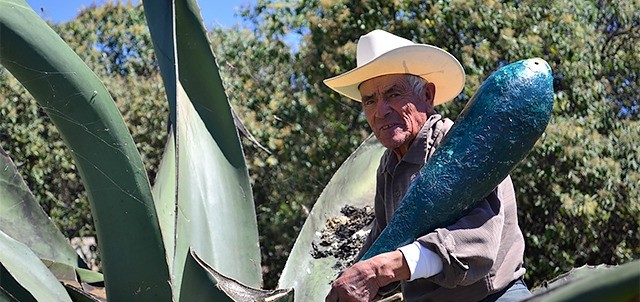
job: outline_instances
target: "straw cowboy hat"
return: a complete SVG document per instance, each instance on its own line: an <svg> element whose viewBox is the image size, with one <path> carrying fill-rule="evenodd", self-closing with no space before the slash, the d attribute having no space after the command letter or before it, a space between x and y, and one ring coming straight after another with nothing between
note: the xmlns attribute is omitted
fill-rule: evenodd
<svg viewBox="0 0 640 302"><path fill-rule="evenodd" d="M435 46L424 44L417 44L382 30L375 30L359 38L357 46L357 67L340 75L324 80L324 83L332 89L345 96L357 101L361 101L361 96L358 88L361 83L369 79L383 75L394 74L413 74L435 84L436 89L434 105L442 104L456 97L463 90L465 79L464 70L456 58L449 53Z"/></svg>

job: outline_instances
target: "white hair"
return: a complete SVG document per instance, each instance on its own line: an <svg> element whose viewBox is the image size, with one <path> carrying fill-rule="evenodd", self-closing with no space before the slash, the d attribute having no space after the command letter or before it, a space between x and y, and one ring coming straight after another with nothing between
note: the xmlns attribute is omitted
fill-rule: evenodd
<svg viewBox="0 0 640 302"><path fill-rule="evenodd" d="M424 95L425 93L425 89L424 91L425 86L428 82L423 78L415 75L409 74L407 74L407 80L414 93L417 95Z"/></svg>

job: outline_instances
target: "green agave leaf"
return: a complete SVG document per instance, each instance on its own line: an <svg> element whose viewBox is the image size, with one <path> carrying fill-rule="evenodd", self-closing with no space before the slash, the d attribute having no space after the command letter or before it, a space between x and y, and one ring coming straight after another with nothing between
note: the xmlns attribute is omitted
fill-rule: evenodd
<svg viewBox="0 0 640 302"><path fill-rule="evenodd" d="M78 288L66 285L65 284L65 288L70 296L74 302L106 302L107 300L96 297L92 295L88 294L86 290L82 288Z"/></svg>
<svg viewBox="0 0 640 302"><path fill-rule="evenodd" d="M260 256L254 206L248 174L241 146L228 101L197 5L194 1L144 1L144 8L167 91L171 112L174 146L167 145L161 168L155 185L156 205L167 250L173 251L172 274L175 295L179 295L182 282L185 263L190 245L208 263L218 271L245 284L258 287L261 283Z"/></svg>
<svg viewBox="0 0 640 302"><path fill-rule="evenodd" d="M106 294L103 281L104 281L102 274L85 269L75 267L62 263L45 260L42 261L45 265L64 286L74 302L93 301L106 301Z"/></svg>
<svg viewBox="0 0 640 302"><path fill-rule="evenodd" d="M327 219L338 216L342 208L348 205L358 208L373 206L375 191L375 172L384 148L372 134L350 155L336 172L321 194L307 218L290 254L279 281L279 288L294 288L295 301L323 301L330 288L330 282L336 278L339 272L336 267L337 259L333 257L328 257L315 259L312 255L312 243L317 235L325 226ZM354 175L358 176L358 181L353 181Z"/></svg>
<svg viewBox="0 0 640 302"><path fill-rule="evenodd" d="M171 126L165 147L152 190L155 205L158 216L164 244L167 255L167 263L171 273L172 284L175 276L173 272L176 234L175 231L175 223L177 208L177 201L178 196L177 191L175 135Z"/></svg>
<svg viewBox="0 0 640 302"><path fill-rule="evenodd" d="M550 283L547 290L534 291L534 296L524 301L578 301L582 302L611 301L637 301L640 297L640 260L636 260L619 266L611 266L606 268L600 267L591 268L586 266L576 269L560 276Z"/></svg>
<svg viewBox="0 0 640 302"><path fill-rule="evenodd" d="M22 0L5 0L0 3L0 61L32 94L54 123L71 151L88 193L98 237L109 299L116 301L167 300L171 295L168 269L158 222L147 177L140 156L117 108L105 87L95 75L83 62L37 14Z"/></svg>
<svg viewBox="0 0 640 302"><path fill-rule="evenodd" d="M293 293L290 289L286 290L266 290L256 289L245 285L233 279L226 277L218 272L201 259L193 249L190 249L185 264L185 270L181 296L182 301L264 301L293 302Z"/></svg>
<svg viewBox="0 0 640 302"><path fill-rule="evenodd" d="M14 297L12 296L2 288L2 284L0 281L0 301L6 302L10 302L19 301Z"/></svg>
<svg viewBox="0 0 640 302"><path fill-rule="evenodd" d="M37 202L12 161L0 146L0 230L9 236L18 240L29 247L38 257L63 263L73 266L77 266L79 261L78 256L67 240L52 222Z"/></svg>
<svg viewBox="0 0 640 302"><path fill-rule="evenodd" d="M10 237L0 230L0 262L6 271L10 273L12 277L38 301L72 301L64 288L57 279L32 251L26 246ZM2 283L0 283L0 287L6 290ZM12 293L8 292L9 296Z"/></svg>
<svg viewBox="0 0 640 302"><path fill-rule="evenodd" d="M25 302L36 301L34 297L24 288L20 285L4 267L0 262L0 292L3 292L10 299L6 300L0 300L1 301L16 301Z"/></svg>
<svg viewBox="0 0 640 302"><path fill-rule="evenodd" d="M70 282L85 283L100 283L104 282L104 277L101 273L92 271L87 269L79 268L64 263L56 262L44 259L41 259L42 261L57 278L64 283Z"/></svg>
<svg viewBox="0 0 640 302"><path fill-rule="evenodd" d="M180 296L182 301L215 301L219 302L228 301L233 301L230 297L217 287L217 281L209 275L205 269L195 260L193 255L190 253L186 255L186 260L184 264L184 271Z"/></svg>
<svg viewBox="0 0 640 302"><path fill-rule="evenodd" d="M176 253L176 262L182 259L181 255L186 255L190 244L205 260L222 273L251 286L259 286L261 282L260 257L255 213L251 190L246 169L240 170L227 161L224 152L213 138L208 135L204 124L199 119L194 108L185 103L178 111L178 128L183 127L177 142L179 150L178 162L178 209ZM180 95L177 102L182 102ZM236 131L232 125L230 129Z"/></svg>

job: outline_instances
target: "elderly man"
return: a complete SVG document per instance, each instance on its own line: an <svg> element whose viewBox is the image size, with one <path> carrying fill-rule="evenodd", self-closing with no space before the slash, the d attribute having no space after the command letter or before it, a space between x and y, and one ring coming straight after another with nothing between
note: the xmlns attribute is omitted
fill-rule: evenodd
<svg viewBox="0 0 640 302"><path fill-rule="evenodd" d="M415 43L381 30L375 30L360 38L357 47L357 68L335 77L325 80L326 85L349 98L362 102L363 110L369 125L378 139L387 149L381 159L377 174L377 186L375 198L375 217L371 232L360 252L360 256L369 248L388 223L416 173L430 157L454 122L435 113L434 107L452 99L463 90L465 74L460 64L450 53L433 46ZM438 229L419 238L413 243L357 263L346 270L333 283L326 301L372 301L381 289L400 281L405 301L518 301L531 295L521 277L525 271L523 266L524 239L518 225L514 190L511 181L508 177L472 211L453 225Z"/></svg>

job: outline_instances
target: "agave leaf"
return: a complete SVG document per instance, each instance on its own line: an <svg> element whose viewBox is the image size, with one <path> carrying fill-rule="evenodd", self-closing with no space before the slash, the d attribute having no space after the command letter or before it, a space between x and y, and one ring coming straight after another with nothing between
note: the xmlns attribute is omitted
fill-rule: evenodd
<svg viewBox="0 0 640 302"><path fill-rule="evenodd" d="M0 262L6 271L10 273L12 277L38 301L71 301L71 299L57 279L32 251L25 245L17 241L0 230Z"/></svg>
<svg viewBox="0 0 640 302"><path fill-rule="evenodd" d="M67 264L73 266L77 266L79 261L78 256L67 240L51 221L37 202L12 161L0 146L0 230L9 236L18 240L29 247L39 257Z"/></svg>
<svg viewBox="0 0 640 302"><path fill-rule="evenodd" d="M263 290L250 287L223 275L218 272L201 259L193 249L190 249L185 265L185 271L181 296L182 301L254 301L293 302L293 293L291 289L283 290Z"/></svg>
<svg viewBox="0 0 640 302"><path fill-rule="evenodd" d="M260 259L255 211L247 169L228 101L198 8L194 1L144 1L145 13L162 73L170 104L174 146L168 145L154 190L167 250L173 251L172 278L174 286L174 294L181 292L182 275L190 245L208 263L224 274L250 286L259 286L261 282Z"/></svg>
<svg viewBox="0 0 640 302"><path fill-rule="evenodd" d="M109 298L115 301L165 300L172 296L163 245L147 176L139 154L119 112L105 87L95 75L84 63L36 13L22 0L5 0L0 3L0 61L25 87L35 98L54 123L71 151L88 194L96 228Z"/></svg>
<svg viewBox="0 0 640 302"><path fill-rule="evenodd" d="M325 226L327 219L338 216L342 208L348 205L358 208L373 206L375 191L375 172L384 148L372 134L345 161L337 171L324 189L306 220L290 254L282 274L279 280L279 288L294 288L295 301L322 301L330 289L330 282L340 273L336 267L337 260L333 257L329 257L314 259L312 255L312 242L317 235ZM353 181L354 175L358 175L358 181Z"/></svg>
<svg viewBox="0 0 640 302"><path fill-rule="evenodd" d="M1 301L16 301L25 302L36 301L34 297L24 288L20 285L4 267L0 262L0 292L6 293L6 296L10 297L10 300L0 300Z"/></svg>
<svg viewBox="0 0 640 302"><path fill-rule="evenodd" d="M78 302L87 301L106 301L106 292L104 286L102 274L88 270L74 267L66 264L44 260L43 262L47 267L64 286L68 293L74 301Z"/></svg>
<svg viewBox="0 0 640 302"><path fill-rule="evenodd" d="M19 302L21 301L11 295L7 292L6 292L2 286L2 284L0 281L0 301L9 302Z"/></svg>
<svg viewBox="0 0 640 302"><path fill-rule="evenodd" d="M64 283L94 283L98 284L104 282L104 277L101 273L93 271L87 269L79 268L63 263L56 262L44 259L41 259L42 261L49 269L58 279L60 281Z"/></svg>
<svg viewBox="0 0 640 302"><path fill-rule="evenodd" d="M90 291L85 288L77 287L65 284L65 288L70 296L74 302L107 302L106 298L104 298L98 297L90 293Z"/></svg>
<svg viewBox="0 0 640 302"><path fill-rule="evenodd" d="M167 253L167 263L173 280L174 275L173 271L174 265L175 241L175 223L177 207L177 188L176 183L177 179L176 168L176 159L175 138L172 126L170 128L161 161L159 165L153 187L152 192L162 234L164 246Z"/></svg>
<svg viewBox="0 0 640 302"><path fill-rule="evenodd" d="M534 291L534 296L524 301L579 301L583 302L610 301L637 301L640 296L640 260L636 260L619 266L612 266L605 268L599 266L594 268L585 266L571 271L558 277L545 291Z"/></svg>
<svg viewBox="0 0 640 302"><path fill-rule="evenodd" d="M217 283L215 279L212 279L199 263L194 258L190 253L186 255L186 260L184 263L184 270L180 296L180 301L217 301L221 302L228 301L233 301L230 297L217 287Z"/></svg>

